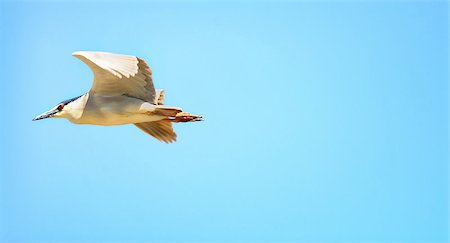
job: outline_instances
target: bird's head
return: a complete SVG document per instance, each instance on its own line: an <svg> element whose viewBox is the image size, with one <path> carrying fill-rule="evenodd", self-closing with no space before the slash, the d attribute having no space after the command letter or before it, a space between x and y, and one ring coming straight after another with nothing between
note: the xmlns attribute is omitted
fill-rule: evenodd
<svg viewBox="0 0 450 243"><path fill-rule="evenodd" d="M71 118L83 108L84 107L78 107L81 105L80 102L77 102L81 96L78 96L78 97L66 100L59 103L56 106L49 110L34 118L33 121L39 120L47 118Z"/></svg>

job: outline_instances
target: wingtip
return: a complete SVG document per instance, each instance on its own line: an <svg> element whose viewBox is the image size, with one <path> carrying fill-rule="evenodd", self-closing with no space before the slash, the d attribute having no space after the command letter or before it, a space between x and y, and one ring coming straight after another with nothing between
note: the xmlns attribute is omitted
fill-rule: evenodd
<svg viewBox="0 0 450 243"><path fill-rule="evenodd" d="M81 52L83 51L76 51L71 54L73 56L81 55Z"/></svg>

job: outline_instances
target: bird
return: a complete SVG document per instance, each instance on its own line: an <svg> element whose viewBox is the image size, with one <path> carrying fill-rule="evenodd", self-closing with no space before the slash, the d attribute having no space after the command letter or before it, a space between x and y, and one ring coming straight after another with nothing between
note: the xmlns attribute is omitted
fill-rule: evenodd
<svg viewBox="0 0 450 243"><path fill-rule="evenodd" d="M33 121L49 118L65 118L75 124L87 124L107 126L133 124L144 132L165 143L171 143L177 140L177 135L173 129L172 123L202 121L203 117L185 112L179 107L164 105L165 92L161 89L155 89L152 76L152 70L145 60L136 56L94 51L78 51L71 54L86 64L92 71L94 76L92 85L89 91L77 97L60 102L51 109L35 117Z"/></svg>

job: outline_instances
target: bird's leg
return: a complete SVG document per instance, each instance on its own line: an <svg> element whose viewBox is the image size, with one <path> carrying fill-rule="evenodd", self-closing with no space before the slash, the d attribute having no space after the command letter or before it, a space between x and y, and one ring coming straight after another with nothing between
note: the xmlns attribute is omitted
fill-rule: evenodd
<svg viewBox="0 0 450 243"><path fill-rule="evenodd" d="M178 113L181 112L181 108L175 107L166 106L160 105L155 105L147 103L145 103L141 105L139 110L141 114L142 113L149 115L157 115L169 117L174 116Z"/></svg>
<svg viewBox="0 0 450 243"><path fill-rule="evenodd" d="M200 116L195 115L185 112L181 112L177 114L176 115L165 119L168 120L169 120L173 122L189 122L202 121L202 117Z"/></svg>

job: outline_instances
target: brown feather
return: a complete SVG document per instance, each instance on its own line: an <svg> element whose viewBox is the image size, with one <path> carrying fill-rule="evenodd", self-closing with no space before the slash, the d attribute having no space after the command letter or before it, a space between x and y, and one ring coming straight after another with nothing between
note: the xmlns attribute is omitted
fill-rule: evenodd
<svg viewBox="0 0 450 243"><path fill-rule="evenodd" d="M133 125L135 125L143 131L159 140L160 141L162 141L166 143L170 143L176 141L177 136L173 129L171 121L166 120L162 120L160 121L141 123L137 123Z"/></svg>

